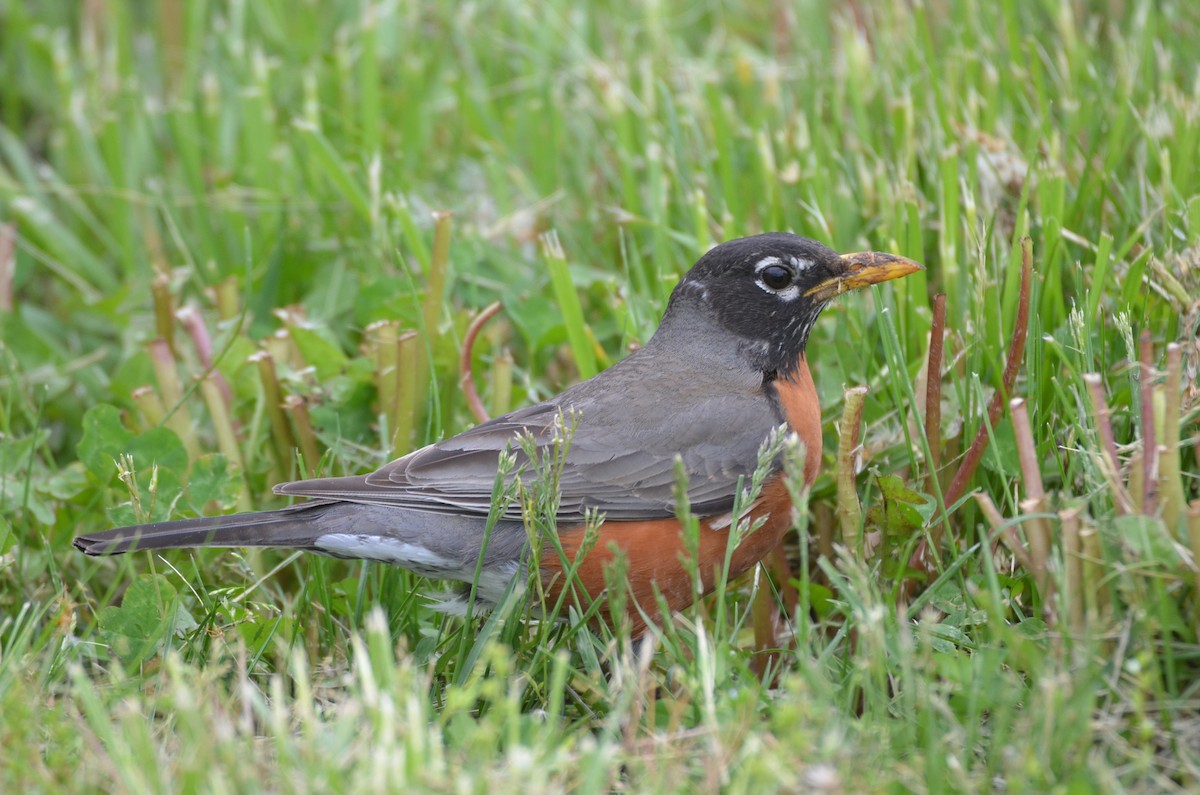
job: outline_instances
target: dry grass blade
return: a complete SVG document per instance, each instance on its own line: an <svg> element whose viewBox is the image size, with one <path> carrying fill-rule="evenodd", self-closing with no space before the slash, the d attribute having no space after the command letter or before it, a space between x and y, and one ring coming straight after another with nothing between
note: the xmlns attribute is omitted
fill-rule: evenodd
<svg viewBox="0 0 1200 795"><path fill-rule="evenodd" d="M775 593L765 584L757 590L752 607L755 655L751 661L751 667L760 680L770 684L766 678L768 673L773 672L772 677L781 670L778 663L788 621L795 617L800 595L793 583L795 576L784 545L780 543L762 563L770 572L779 592Z"/></svg>
<svg viewBox="0 0 1200 795"><path fill-rule="evenodd" d="M386 418L388 430L394 434L397 426L398 399L399 383L402 377L399 362L399 322L392 320L375 321L367 327L364 342L364 347L369 357L374 361L376 386L378 401L378 413Z"/></svg>
<svg viewBox="0 0 1200 795"><path fill-rule="evenodd" d="M444 309L444 297L449 261L449 255L453 213L446 211L436 211L432 213L435 229L434 244L427 281L423 310L424 316L424 332L431 350L436 350L439 333L440 322Z"/></svg>
<svg viewBox="0 0 1200 795"><path fill-rule="evenodd" d="M212 290L212 297L218 313L219 318L223 321L233 320L241 314L240 304L240 280L235 276L230 276L216 284Z"/></svg>
<svg viewBox="0 0 1200 795"><path fill-rule="evenodd" d="M1194 575L1194 598L1200 604L1200 500L1193 500L1189 505L1187 512L1188 532L1188 543L1193 557Z"/></svg>
<svg viewBox="0 0 1200 795"><path fill-rule="evenodd" d="M1053 601L1054 584L1049 575L1049 561L1051 548L1052 530L1044 515L1047 510L1047 499L1040 473L1040 468L1025 401L1019 398L1010 401L1010 410L1025 490L1027 497L1020 502L1021 512L1028 515L1025 524L1032 567L1030 571L1037 583L1047 617L1052 619L1055 613Z"/></svg>
<svg viewBox="0 0 1200 795"><path fill-rule="evenodd" d="M154 388L148 384L134 389L131 393L131 397L141 412L146 428L152 428L162 424L166 412L165 407Z"/></svg>
<svg viewBox="0 0 1200 795"><path fill-rule="evenodd" d="M1007 548L1019 565L1028 571L1032 571L1033 563L1025 546L1013 525L1008 524L992 500L990 496L984 493L976 493L974 497L981 511L992 530L992 535Z"/></svg>
<svg viewBox="0 0 1200 795"><path fill-rule="evenodd" d="M282 477L288 477L295 441L284 411L282 392L273 357L264 350L251 355L247 360L256 366L263 393L264 408L270 422L273 452Z"/></svg>
<svg viewBox="0 0 1200 795"><path fill-rule="evenodd" d="M1065 569L1063 579L1064 584L1063 599L1069 627L1073 633L1081 633L1085 628L1085 606L1083 547L1080 518L1083 509L1077 505L1059 513L1062 532L1062 548L1063 564Z"/></svg>
<svg viewBox="0 0 1200 795"><path fill-rule="evenodd" d="M217 439L219 451L229 462L236 466L239 472L245 474L245 464L224 393L221 389L219 380L212 373L200 380L199 387L208 409ZM253 509L247 489L242 488L238 497L238 510L249 511Z"/></svg>
<svg viewBox="0 0 1200 795"><path fill-rule="evenodd" d="M505 347L493 360L491 371L491 391L492 415L499 416L508 413L512 407L512 395L514 362L512 354Z"/></svg>
<svg viewBox="0 0 1200 795"><path fill-rule="evenodd" d="M398 374L398 384L392 450L396 453L406 452L411 449L414 433L417 423L421 396L425 394L424 387L419 384L422 374L422 353L420 349L421 337L417 332L411 331L401 335L397 340Z"/></svg>
<svg viewBox="0 0 1200 795"><path fill-rule="evenodd" d="M1019 461L1025 486L1027 498L1033 500L1042 500L1045 496L1044 486L1040 476L1040 466L1035 447L1025 400L1017 397L1010 402L1010 408L1019 455Z"/></svg>
<svg viewBox="0 0 1200 795"><path fill-rule="evenodd" d="M192 461L200 456L200 447L192 426L190 414L183 401L184 393L175 361L168 343L162 338L157 338L147 344L159 391L167 408L164 423L180 437L184 444Z"/></svg>
<svg viewBox="0 0 1200 795"><path fill-rule="evenodd" d="M294 395L289 395L284 401L284 408L292 418L299 444L300 450L304 458L304 470L300 473L302 477L314 477L320 456L315 433L308 410L307 405L301 397Z"/></svg>
<svg viewBox="0 0 1200 795"><path fill-rule="evenodd" d="M1182 381L1182 345L1172 343L1167 346L1167 366L1163 405L1162 437L1161 441L1162 451L1158 464L1159 470L1159 492L1162 502L1164 519L1172 532L1177 532L1187 507L1180 462Z"/></svg>
<svg viewBox="0 0 1200 795"><path fill-rule="evenodd" d="M836 516L841 530L842 542L849 549L857 551L861 546L862 512L856 486L856 456L860 453L859 442L863 408L869 389L865 386L857 386L845 390L843 414L838 426L840 434L836 468L837 498Z"/></svg>
<svg viewBox="0 0 1200 795"><path fill-rule="evenodd" d="M1101 443L1100 464L1111 491L1118 514L1125 515L1133 512L1133 505L1128 492L1121 481L1119 460L1111 420L1111 411L1104 392L1102 380L1098 374L1090 373L1082 375L1088 389L1093 411L1093 418Z"/></svg>
<svg viewBox="0 0 1200 795"><path fill-rule="evenodd" d="M434 367L442 343L441 322L446 310L445 294L448 276L453 214L448 211L432 211L434 226L434 242L428 269L422 308L422 327L418 336L401 335L399 342L399 378L395 428L392 441L393 452L398 453L410 449L421 402L428 394Z"/></svg>
<svg viewBox="0 0 1200 795"><path fill-rule="evenodd" d="M165 340L170 348L174 350L174 314L173 297L170 290L170 280L167 274L160 271L155 276L151 282L152 301L154 309L156 330L159 337Z"/></svg>

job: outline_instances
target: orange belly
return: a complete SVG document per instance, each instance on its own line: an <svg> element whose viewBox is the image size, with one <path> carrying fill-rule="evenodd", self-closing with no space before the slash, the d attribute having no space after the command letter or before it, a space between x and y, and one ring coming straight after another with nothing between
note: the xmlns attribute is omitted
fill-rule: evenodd
<svg viewBox="0 0 1200 795"><path fill-rule="evenodd" d="M641 521L610 521L598 527L598 539L579 562L571 580L567 603L585 609L595 600L606 595L606 570L623 571L631 603L625 607L635 637L645 630L644 614L655 622L662 620L658 592L671 612L682 609L713 590L719 582L729 543L729 515L701 518L697 551L698 567L685 564L689 554L680 523L672 518ZM792 523L792 502L781 476L765 482L760 497L749 513L753 522L763 518L763 525L743 539L730 557L729 580L746 572L778 546ZM805 445L804 481L811 485L819 468L822 451L819 403L808 366L802 359L795 374L774 383L788 423ZM583 526L559 528L562 556L548 543L541 557L542 579L552 603L558 600L567 584L563 563L576 561L586 536ZM603 618L610 618L607 601L599 608ZM613 566L617 558L623 558L622 566ZM699 581L693 580L692 569L696 569Z"/></svg>

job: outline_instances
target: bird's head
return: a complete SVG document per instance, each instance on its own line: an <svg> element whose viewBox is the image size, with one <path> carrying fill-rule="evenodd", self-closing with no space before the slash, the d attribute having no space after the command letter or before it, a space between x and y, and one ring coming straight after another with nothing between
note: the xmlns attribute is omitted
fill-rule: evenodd
<svg viewBox="0 0 1200 795"><path fill-rule="evenodd" d="M804 350L813 324L829 302L843 293L923 270L922 266L912 260L888 254L870 252L841 255L817 241L786 233L770 233L732 240L716 246L699 259L673 291L662 325L669 326L674 315L682 311L704 313L740 340L739 349L755 368L765 372L786 374L795 368Z"/></svg>

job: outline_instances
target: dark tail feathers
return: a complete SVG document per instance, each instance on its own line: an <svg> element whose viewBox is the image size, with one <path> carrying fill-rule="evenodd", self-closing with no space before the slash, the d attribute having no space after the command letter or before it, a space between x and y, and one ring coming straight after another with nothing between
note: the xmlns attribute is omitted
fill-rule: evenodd
<svg viewBox="0 0 1200 795"><path fill-rule="evenodd" d="M91 556L114 555L132 551L198 547L262 547L311 548L315 539L323 533L321 519L329 505L329 501L316 500L277 510L213 517L203 517L138 525L105 531L75 538L73 544L79 550Z"/></svg>

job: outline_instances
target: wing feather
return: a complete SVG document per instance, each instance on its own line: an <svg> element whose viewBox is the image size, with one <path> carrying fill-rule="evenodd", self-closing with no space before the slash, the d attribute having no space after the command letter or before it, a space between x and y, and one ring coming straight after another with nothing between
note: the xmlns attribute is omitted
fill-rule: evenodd
<svg viewBox="0 0 1200 795"><path fill-rule="evenodd" d="M650 519L675 515L675 458L679 455L689 475L688 498L693 510L703 514L730 510L740 477L752 475L761 443L783 419L758 382L743 378L726 389L705 390L703 394L684 395L682 400L650 400L633 412L625 401L610 399L624 387L642 392L688 381L655 361L640 361L636 353L601 375L605 382L587 381L549 400L487 422L442 442L417 450L365 476L308 480L277 486L278 493L452 513L487 515L500 455L507 451L518 459L512 475L528 486L536 482L536 473L524 448L531 445L541 460L553 455L555 441L570 440L559 474L560 499L558 517L563 522L578 521L592 508L612 519ZM503 518L520 519L520 505L507 507Z"/></svg>

